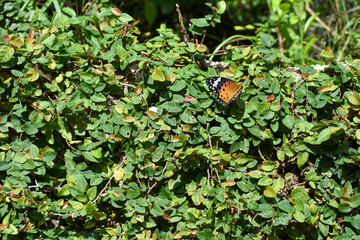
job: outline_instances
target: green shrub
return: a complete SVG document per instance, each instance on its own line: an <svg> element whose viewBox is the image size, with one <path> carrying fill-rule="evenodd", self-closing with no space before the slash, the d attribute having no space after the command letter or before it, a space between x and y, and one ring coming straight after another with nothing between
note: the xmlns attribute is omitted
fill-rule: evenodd
<svg viewBox="0 0 360 240"><path fill-rule="evenodd" d="M225 61L230 65L219 75L243 82L244 90L239 99L225 107L217 103L205 83L206 78L218 75L213 67L201 71L198 64L206 56L206 46L190 42L186 43L163 23L158 30L158 35L141 44L138 40L139 31L132 17L115 9L106 9L98 14L95 9L86 16L78 16L68 8L52 23L43 19L48 17L36 9L27 12L19 11L20 3L5 3L0 20L0 98L0 171L1 185L0 200L1 232L3 239L21 239L50 238L63 239L178 238L219 239L242 238L252 239L271 238L356 238L360 229L359 150L360 130L358 130L360 102L358 61L349 60L346 64L333 62L325 71L318 71L312 66L296 66L273 46L277 41L271 36L259 31L252 45L240 47L226 45ZM193 21L192 31L201 34L211 19ZM209 15L217 17L217 11L213 9ZM332 60L332 54L322 55Z"/></svg>

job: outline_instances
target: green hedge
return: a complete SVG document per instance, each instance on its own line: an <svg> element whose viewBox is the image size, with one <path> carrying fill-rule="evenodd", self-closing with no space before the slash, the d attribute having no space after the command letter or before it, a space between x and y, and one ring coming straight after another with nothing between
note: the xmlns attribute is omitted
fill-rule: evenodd
<svg viewBox="0 0 360 240"><path fill-rule="evenodd" d="M193 43L186 43L163 24L158 30L158 35L142 43L138 41L139 30L131 16L113 9L106 9L100 13L93 12L86 16L78 16L69 8L64 9L65 14L52 23L43 19L40 11L18 12L21 3L5 3L0 20L0 143L0 220L0 232L3 239L150 239L188 238L211 239L314 238L332 238L357 239L360 228L359 157L360 132L358 128L360 103L359 62L350 60L345 64L331 63L325 71L319 71L310 66L296 66L273 46L277 41L271 36L259 31L252 45L239 47L227 45L224 60L230 66L218 74L212 67L202 71L198 64L206 56L206 46ZM217 104L204 79L218 75L243 82L245 87L239 99L225 107ZM200 28L204 20L195 20L193 25ZM332 54L323 52L322 56L332 60Z"/></svg>

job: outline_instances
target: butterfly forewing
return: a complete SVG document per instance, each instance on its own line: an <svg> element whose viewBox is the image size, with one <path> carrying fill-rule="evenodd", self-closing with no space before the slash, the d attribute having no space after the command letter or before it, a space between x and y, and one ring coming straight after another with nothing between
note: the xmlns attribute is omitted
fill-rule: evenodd
<svg viewBox="0 0 360 240"><path fill-rule="evenodd" d="M235 82L229 79L220 77L211 77L206 80L206 82L208 86L214 93L214 95L217 101L224 106L228 104L232 101L234 100L241 94L242 90L242 83L238 84Z"/></svg>

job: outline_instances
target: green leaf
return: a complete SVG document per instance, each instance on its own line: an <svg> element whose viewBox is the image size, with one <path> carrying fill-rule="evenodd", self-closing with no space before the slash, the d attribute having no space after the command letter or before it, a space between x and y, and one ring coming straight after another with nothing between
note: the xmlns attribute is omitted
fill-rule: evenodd
<svg viewBox="0 0 360 240"><path fill-rule="evenodd" d="M219 14L223 14L225 12L226 8L226 2L224 1L220 1L217 6L217 13Z"/></svg>
<svg viewBox="0 0 360 240"><path fill-rule="evenodd" d="M334 55L329 53L325 48L320 54L320 56L326 58L330 59L334 58Z"/></svg>
<svg viewBox="0 0 360 240"><path fill-rule="evenodd" d="M193 18L189 20L191 21L190 22L194 24L195 26L200 27L205 27L209 26L209 25L206 19L204 18Z"/></svg>
<svg viewBox="0 0 360 240"><path fill-rule="evenodd" d="M14 50L14 49L8 46L3 46L0 50L0 63L4 63L9 61L12 57L13 56L15 51Z"/></svg>
<svg viewBox="0 0 360 240"><path fill-rule="evenodd" d="M258 181L258 185L261 186L268 186L272 184L273 180L270 178L266 176L262 178Z"/></svg>
<svg viewBox="0 0 360 240"><path fill-rule="evenodd" d="M161 81L161 82L165 81L165 76L163 72L159 69L155 69L155 70L152 75L152 79L155 81Z"/></svg>
<svg viewBox="0 0 360 240"><path fill-rule="evenodd" d="M77 175L75 176L77 189L82 193L85 193L88 187L88 184L85 178L81 175Z"/></svg>
<svg viewBox="0 0 360 240"><path fill-rule="evenodd" d="M117 54L121 60L126 58L128 55L128 53L125 48L124 48L120 45L118 45L117 48Z"/></svg>
<svg viewBox="0 0 360 240"><path fill-rule="evenodd" d="M91 213L95 212L95 207L93 203L92 202L88 202L86 205L85 210L86 208L86 213L89 214L93 214Z"/></svg>
<svg viewBox="0 0 360 240"><path fill-rule="evenodd" d="M276 167L277 163L278 162L272 161L265 161L263 165L263 170L266 171L271 171Z"/></svg>
<svg viewBox="0 0 360 240"><path fill-rule="evenodd" d="M322 235L326 237L328 236L329 226L329 225L321 223L320 221L319 224L319 229Z"/></svg>
<svg viewBox="0 0 360 240"><path fill-rule="evenodd" d="M290 213L294 212L294 209L289 200L283 200L278 203L280 204L278 204L280 209L288 213Z"/></svg>
<svg viewBox="0 0 360 240"><path fill-rule="evenodd" d="M164 212L159 206L155 205L154 204L153 208L150 209L150 213L154 216L163 216L164 214Z"/></svg>
<svg viewBox="0 0 360 240"><path fill-rule="evenodd" d="M163 146L160 146L156 148L152 155L153 157L152 156L152 161L155 162L159 161L162 157L164 150L165 150Z"/></svg>
<svg viewBox="0 0 360 240"><path fill-rule="evenodd" d="M137 190L130 188L126 190L126 198L129 199L134 199L140 195L140 192Z"/></svg>
<svg viewBox="0 0 360 240"><path fill-rule="evenodd" d="M253 135L260 138L262 137L261 131L259 127L257 126L259 125L255 125L249 128L248 129L249 132Z"/></svg>
<svg viewBox="0 0 360 240"><path fill-rule="evenodd" d="M315 143L320 144L323 142L328 141L326 140L330 139L331 135L331 132L329 128L325 128L327 129L323 129L319 134L317 138L317 142Z"/></svg>
<svg viewBox="0 0 360 240"><path fill-rule="evenodd" d="M353 93L349 96L349 100L351 104L356 105L360 105L360 94L356 92L351 92Z"/></svg>
<svg viewBox="0 0 360 240"><path fill-rule="evenodd" d="M188 107L180 116L181 120L185 123L192 124L197 123L197 119L193 116L190 109Z"/></svg>
<svg viewBox="0 0 360 240"><path fill-rule="evenodd" d="M196 237L200 240L206 240L213 239L214 235L214 234L211 229L207 228L204 229L204 230L196 232Z"/></svg>
<svg viewBox="0 0 360 240"><path fill-rule="evenodd" d="M293 0L293 8L295 13L299 18L300 20L304 20L306 18L305 5L305 1L301 0Z"/></svg>
<svg viewBox="0 0 360 240"><path fill-rule="evenodd" d="M175 81L173 85L171 86L170 86L169 90L173 92L178 92L185 88L187 85L185 81L183 80L179 81Z"/></svg>
<svg viewBox="0 0 360 240"><path fill-rule="evenodd" d="M360 214L356 214L358 215L355 215L355 217L353 217L351 222L354 227L358 230L360 230Z"/></svg>
<svg viewBox="0 0 360 240"><path fill-rule="evenodd" d="M57 156L57 152L51 150L47 150L49 151L44 152L43 156L43 160L47 162L55 160Z"/></svg>
<svg viewBox="0 0 360 240"><path fill-rule="evenodd" d="M20 163L25 163L27 159L26 158L24 153L22 152L17 152L13 158L13 161Z"/></svg>
<svg viewBox="0 0 360 240"><path fill-rule="evenodd" d="M31 69L23 76L28 79L29 82L33 82L37 80L38 79L40 75L39 72L34 70L35 69Z"/></svg>
<svg viewBox="0 0 360 240"><path fill-rule="evenodd" d="M299 222L304 222L305 221L305 217L303 213L299 211L296 211L293 215L295 219Z"/></svg>
<svg viewBox="0 0 360 240"><path fill-rule="evenodd" d="M350 207L354 208L358 208L360 205L360 193L357 193L351 197L350 202Z"/></svg>
<svg viewBox="0 0 360 240"><path fill-rule="evenodd" d="M133 20L133 18L129 15L126 13L121 13L120 17L119 18L120 21L123 22L129 22Z"/></svg>
<svg viewBox="0 0 360 240"><path fill-rule="evenodd" d="M267 186L264 191L264 195L267 197L272 198L276 197L277 194L276 193L273 187L271 186Z"/></svg>
<svg viewBox="0 0 360 240"><path fill-rule="evenodd" d="M56 37L54 34L51 34L51 35L41 42L41 44L48 45L52 45Z"/></svg>
<svg viewBox="0 0 360 240"><path fill-rule="evenodd" d="M341 202L339 205L338 211L342 213L347 213L351 212L351 208L349 204L344 202Z"/></svg>
<svg viewBox="0 0 360 240"><path fill-rule="evenodd" d="M298 155L297 160L297 164L299 168L302 166L307 162L309 157L309 153L307 152L300 152Z"/></svg>
<svg viewBox="0 0 360 240"><path fill-rule="evenodd" d="M27 123L23 124L22 129L27 133L25 134L32 135L33 135L37 133L38 131L38 129L30 122L25 122Z"/></svg>
<svg viewBox="0 0 360 240"><path fill-rule="evenodd" d="M282 121L285 126L289 129L292 129L294 125L295 121L293 117L290 115L286 115L286 116Z"/></svg>
<svg viewBox="0 0 360 240"><path fill-rule="evenodd" d="M156 16L158 15L156 6L154 5L152 1L148 0L146 1L145 2L144 9L145 17L150 26L152 25L155 20Z"/></svg>
<svg viewBox="0 0 360 240"><path fill-rule="evenodd" d="M273 37L269 35L264 33L260 33L259 35L261 40L261 42L264 46L269 47L270 47L276 42L274 38Z"/></svg>
<svg viewBox="0 0 360 240"><path fill-rule="evenodd" d="M95 102L104 102L106 101L106 97L101 93L95 93L95 94L90 96L90 99L94 101Z"/></svg>
<svg viewBox="0 0 360 240"><path fill-rule="evenodd" d="M102 156L102 148L100 147L94 150L91 150L91 152L95 158L101 158Z"/></svg>

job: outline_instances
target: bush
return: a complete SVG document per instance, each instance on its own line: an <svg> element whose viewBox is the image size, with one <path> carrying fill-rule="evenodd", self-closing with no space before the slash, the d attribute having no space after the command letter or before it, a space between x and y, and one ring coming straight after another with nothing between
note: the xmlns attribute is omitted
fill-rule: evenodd
<svg viewBox="0 0 360 240"><path fill-rule="evenodd" d="M139 29L131 16L116 9L106 9L98 13L95 9L84 16L78 16L69 8L52 23L43 19L46 15L36 9L27 12L19 11L20 3L13 2L4 4L1 17L0 64L1 69L0 86L0 139L1 143L0 162L1 191L0 200L1 232L3 239L55 238L59 239L176 238L220 239L239 238L255 239L268 238L356 238L360 229L359 150L360 130L358 130L360 102L358 61L347 60L346 64L331 62L334 56L326 50L322 55L332 63L323 72L311 66L294 66L293 62L272 46L277 42L272 36L260 31L248 46L226 46L225 62L229 64L219 75L243 82L244 90L239 99L225 107L217 103L205 83L205 79L218 74L214 68L200 65L208 56L205 44L185 42L163 23L158 30L158 35L141 44L138 40ZM202 35L208 26L219 22L220 10L211 6L210 18L194 19L191 32Z"/></svg>

